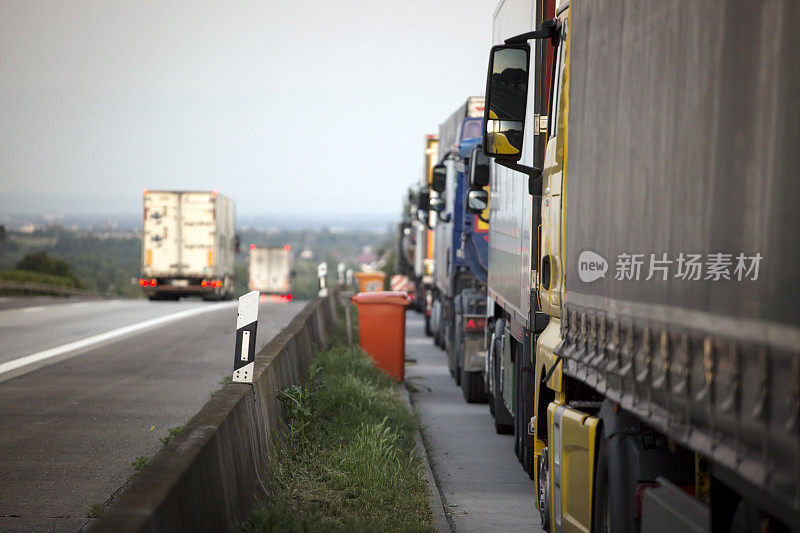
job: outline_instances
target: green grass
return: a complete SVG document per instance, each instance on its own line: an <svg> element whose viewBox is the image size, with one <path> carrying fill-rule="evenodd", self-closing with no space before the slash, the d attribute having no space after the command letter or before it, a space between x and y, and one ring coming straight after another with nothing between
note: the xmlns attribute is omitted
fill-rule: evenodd
<svg viewBox="0 0 800 533"><path fill-rule="evenodd" d="M272 496L264 507L255 511L244 531L432 531L428 491L421 462L414 452L415 419L401 398L396 384L382 372L358 349L349 350L341 343L342 335L339 331L333 348L317 355L312 365L308 385L287 387L277 393L284 406L286 425L284 433L277 441L277 449L273 469Z"/></svg>
<svg viewBox="0 0 800 533"><path fill-rule="evenodd" d="M96 518L100 516L104 509L104 504L100 503L93 503L88 507L87 512L87 518Z"/></svg>
<svg viewBox="0 0 800 533"><path fill-rule="evenodd" d="M60 287L75 288L80 288L80 284L78 284L74 278L67 276L61 276L17 269L0 272L0 280L35 283Z"/></svg>
<svg viewBox="0 0 800 533"><path fill-rule="evenodd" d="M168 429L168 435L160 438L162 445L166 445L176 436L181 432L184 426L176 426Z"/></svg>
<svg viewBox="0 0 800 533"><path fill-rule="evenodd" d="M150 458L146 456L139 456L132 461L131 464L134 468L137 473L143 471L148 465L150 461Z"/></svg>

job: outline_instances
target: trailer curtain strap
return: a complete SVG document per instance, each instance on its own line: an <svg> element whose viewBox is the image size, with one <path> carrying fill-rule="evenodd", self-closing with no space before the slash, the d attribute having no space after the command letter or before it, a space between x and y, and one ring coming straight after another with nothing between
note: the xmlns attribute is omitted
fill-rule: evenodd
<svg viewBox="0 0 800 533"><path fill-rule="evenodd" d="M558 356L555 362L551 368L548 371L545 376L544 383L547 383L550 379L555 370L559 364L563 359L563 356Z"/></svg>

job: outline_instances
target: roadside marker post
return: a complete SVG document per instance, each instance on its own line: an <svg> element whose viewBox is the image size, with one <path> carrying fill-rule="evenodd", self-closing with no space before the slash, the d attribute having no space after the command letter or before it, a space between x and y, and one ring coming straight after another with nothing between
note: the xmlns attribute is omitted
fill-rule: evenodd
<svg viewBox="0 0 800 533"><path fill-rule="evenodd" d="M326 279L327 273L327 262L323 262L318 265L318 271L319 285L318 296L323 297L327 296L328 292Z"/></svg>
<svg viewBox="0 0 800 533"><path fill-rule="evenodd" d="M337 269L338 273L338 282L340 286L344 285L345 281L345 274L346 266L344 262L340 262L338 265Z"/></svg>
<svg viewBox="0 0 800 533"><path fill-rule="evenodd" d="M260 291L252 291L239 298L233 372L233 382L244 383L253 383L254 362L256 347L256 338L259 300Z"/></svg>

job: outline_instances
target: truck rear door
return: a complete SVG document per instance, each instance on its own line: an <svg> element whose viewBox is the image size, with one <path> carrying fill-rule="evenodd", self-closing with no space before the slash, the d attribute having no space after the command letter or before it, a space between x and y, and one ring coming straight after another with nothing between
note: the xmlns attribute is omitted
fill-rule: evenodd
<svg viewBox="0 0 800 533"><path fill-rule="evenodd" d="M210 193L202 193L186 192L181 194L181 273L185 276L212 277L216 271L215 266L218 261L216 245L216 196Z"/></svg>
<svg viewBox="0 0 800 533"><path fill-rule="evenodd" d="M144 194L143 233L143 272L144 276L161 277L175 276L179 270L179 242L180 238L179 217L179 194L171 192L148 192Z"/></svg>

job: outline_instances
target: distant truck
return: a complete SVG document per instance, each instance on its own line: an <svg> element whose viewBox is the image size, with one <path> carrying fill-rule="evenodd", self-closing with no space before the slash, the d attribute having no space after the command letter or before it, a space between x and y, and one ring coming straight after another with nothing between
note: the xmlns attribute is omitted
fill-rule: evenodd
<svg viewBox="0 0 800 533"><path fill-rule="evenodd" d="M249 271L249 289L260 291L261 293L288 296L291 290L291 283L293 259L291 248L288 244L284 246L258 247L252 244L250 248Z"/></svg>
<svg viewBox="0 0 800 533"><path fill-rule="evenodd" d="M434 229L436 222L435 214L430 211L430 185L432 177L432 168L436 164L438 153L439 140L437 135L428 134L425 138L425 144L423 174L420 186L415 195L417 206L417 218L413 222L413 232L415 233L414 264L415 303L418 310L425 315L425 331L427 335L431 335L431 314L433 299L434 242Z"/></svg>
<svg viewBox="0 0 800 533"><path fill-rule="evenodd" d="M438 164L433 167L431 189L439 195L431 200L431 207L437 214L434 243L435 255L432 324L436 341L447 352L450 372L461 387L466 401L476 402L485 400L484 374L486 354L483 344L486 302L489 226L482 214L470 213L467 209L469 169L473 152L481 140L483 127L484 97L471 97L451 115L439 128L440 151ZM488 161L483 158L486 178L488 184Z"/></svg>
<svg viewBox="0 0 800 533"><path fill-rule="evenodd" d="M199 296L204 300L232 299L234 282L234 257L239 248L239 240L235 233L235 208L232 200L214 191L145 191L143 197L142 276L139 282L150 300L175 300L187 296Z"/></svg>

